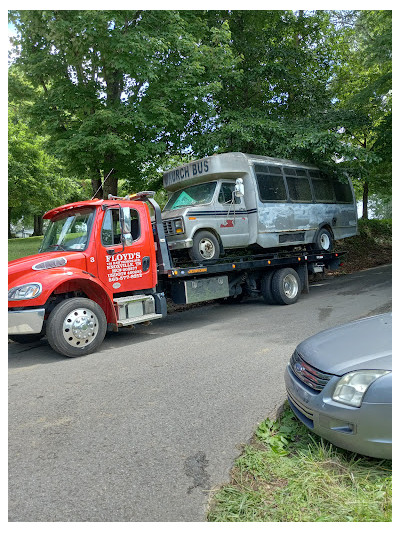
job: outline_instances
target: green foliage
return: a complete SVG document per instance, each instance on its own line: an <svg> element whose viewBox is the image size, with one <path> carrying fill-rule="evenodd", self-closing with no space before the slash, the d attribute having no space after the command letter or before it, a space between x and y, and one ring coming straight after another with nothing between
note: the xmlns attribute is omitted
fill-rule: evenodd
<svg viewBox="0 0 400 533"><path fill-rule="evenodd" d="M221 89L218 75L230 66L229 30L226 24L221 23L209 26L203 18L203 13L195 11L12 11L11 17L21 35L14 42L22 48L17 62L28 76L34 86L44 89L32 108L32 115L51 139L55 153L65 159L74 173L85 173L91 177L96 189L101 176L105 177L113 167L114 171L104 186L103 194L106 198L109 192L116 194L118 179L125 178L133 185L140 184L142 167L150 160L156 160L166 154L177 153L186 142L186 136L197 129L198 124L215 114L210 98Z"/></svg>
<svg viewBox="0 0 400 533"><path fill-rule="evenodd" d="M211 499L208 521L213 522L382 522L391 521L391 462L363 457L337 448L309 432L294 416L286 405L281 418L273 422L268 420L261 424L257 432L258 440L247 446L237 460L231 475L231 482L220 489ZM274 447L271 442L278 443L278 454ZM282 445L285 453L281 453Z"/></svg>

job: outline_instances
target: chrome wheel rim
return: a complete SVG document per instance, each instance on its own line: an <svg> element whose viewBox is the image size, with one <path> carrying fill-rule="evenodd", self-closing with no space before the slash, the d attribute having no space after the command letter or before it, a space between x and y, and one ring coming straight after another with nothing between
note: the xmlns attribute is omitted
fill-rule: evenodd
<svg viewBox="0 0 400 533"><path fill-rule="evenodd" d="M64 320L63 325L63 336L65 340L70 346L77 347L83 347L88 345L94 341L99 331L99 322L95 313L89 309L85 308L78 308L69 313Z"/></svg>
<svg viewBox="0 0 400 533"><path fill-rule="evenodd" d="M215 253L215 247L213 243L210 239L204 238L200 240L199 247L199 251L201 256L205 259L211 259L214 257Z"/></svg>
<svg viewBox="0 0 400 533"><path fill-rule="evenodd" d="M298 283L296 277L292 274L288 274L284 277L283 282L283 289L286 297L291 298L289 299L295 298L298 292Z"/></svg>

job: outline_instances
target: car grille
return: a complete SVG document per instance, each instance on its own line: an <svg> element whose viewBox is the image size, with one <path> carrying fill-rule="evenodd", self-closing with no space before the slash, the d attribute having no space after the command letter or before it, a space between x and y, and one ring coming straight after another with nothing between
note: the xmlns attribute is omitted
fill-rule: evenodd
<svg viewBox="0 0 400 533"><path fill-rule="evenodd" d="M163 223L164 228L164 232L166 236L170 235L174 235L175 233L174 225L172 220L164 220Z"/></svg>
<svg viewBox="0 0 400 533"><path fill-rule="evenodd" d="M321 391L329 381L333 375L331 374L325 373L306 363L297 350L295 350L290 360L290 365L291 369L298 379L311 388L316 391Z"/></svg>

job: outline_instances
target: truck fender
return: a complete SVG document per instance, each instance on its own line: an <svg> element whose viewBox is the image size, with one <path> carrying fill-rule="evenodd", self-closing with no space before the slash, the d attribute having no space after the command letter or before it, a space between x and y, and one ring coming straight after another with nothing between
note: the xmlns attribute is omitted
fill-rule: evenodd
<svg viewBox="0 0 400 533"><path fill-rule="evenodd" d="M89 298L101 306L106 316L108 323L117 324L117 318L113 303L104 286L99 280L89 273L83 270L72 267L67 268L57 268L35 272L34 279L31 273L20 280L21 284L25 282L33 281L41 283L43 288L42 294L34 300L19 301L19 304L32 306L33 302L37 306L45 306L51 295L60 295L77 291L81 291Z"/></svg>

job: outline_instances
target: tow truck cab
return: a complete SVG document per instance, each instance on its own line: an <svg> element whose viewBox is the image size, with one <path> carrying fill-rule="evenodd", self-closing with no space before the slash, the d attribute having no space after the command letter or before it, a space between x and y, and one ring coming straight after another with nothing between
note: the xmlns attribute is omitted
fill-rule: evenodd
<svg viewBox="0 0 400 533"><path fill-rule="evenodd" d="M61 206L46 213L43 218L50 220L39 254L9 262L9 334L17 336L20 343L26 335L27 341L44 334L46 322L48 338L52 313L61 314L57 323L63 331L61 343L69 344L72 352L82 351L82 346L92 350L97 339L104 336L107 324L116 329L120 326L162 317L166 312L165 298L160 294L155 296L158 277L155 242L149 208L144 200L149 196L143 195L139 197L84 201ZM60 307L69 311L56 313ZM60 352L59 342L56 347Z"/></svg>

